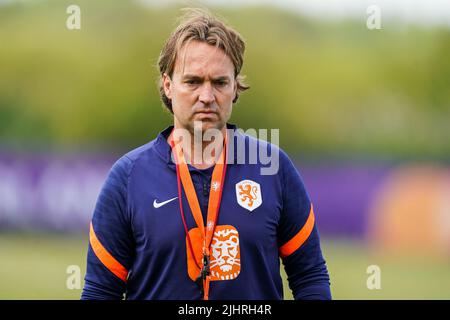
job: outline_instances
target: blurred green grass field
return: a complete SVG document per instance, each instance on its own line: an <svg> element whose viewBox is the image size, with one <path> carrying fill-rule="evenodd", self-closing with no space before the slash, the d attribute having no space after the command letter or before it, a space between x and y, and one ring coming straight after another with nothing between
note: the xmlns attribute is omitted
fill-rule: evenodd
<svg viewBox="0 0 450 320"><path fill-rule="evenodd" d="M350 241L323 239L322 244L332 282L332 293L334 299L450 299L450 261L434 259L406 258L382 258L368 252L363 245ZM66 272L68 265L80 265L82 279L85 275L86 260L87 236L72 236L52 234L34 234L2 233L0 237L0 299L79 299L82 290L69 290L66 286L66 281L69 276ZM381 290L369 290L365 284L369 275L366 272L368 265L378 265L381 269ZM285 299L293 299L285 280Z"/></svg>

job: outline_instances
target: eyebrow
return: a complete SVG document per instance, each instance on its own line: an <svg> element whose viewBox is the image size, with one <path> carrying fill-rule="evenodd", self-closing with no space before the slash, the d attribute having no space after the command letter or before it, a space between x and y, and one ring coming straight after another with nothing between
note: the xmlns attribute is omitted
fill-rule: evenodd
<svg viewBox="0 0 450 320"><path fill-rule="evenodd" d="M202 77L195 75L187 74L183 76L182 77L183 80L188 79L203 80L203 77ZM222 81L226 80L229 81L230 79L230 77L228 76L221 76L211 79L214 81Z"/></svg>

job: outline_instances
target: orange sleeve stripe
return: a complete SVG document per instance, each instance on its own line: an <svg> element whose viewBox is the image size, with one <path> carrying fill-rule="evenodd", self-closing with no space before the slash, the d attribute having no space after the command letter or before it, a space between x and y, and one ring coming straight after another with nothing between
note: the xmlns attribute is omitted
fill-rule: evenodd
<svg viewBox="0 0 450 320"><path fill-rule="evenodd" d="M128 272L125 267L122 266L103 246L98 239L94 231L93 226L91 221L90 228L90 243L93 250L96 255L106 268L119 278L125 282L126 282L127 278Z"/></svg>
<svg viewBox="0 0 450 320"><path fill-rule="evenodd" d="M306 222L300 231L290 240L287 243L280 247L279 251L282 258L284 258L290 255L303 245L303 243L307 240L311 233L313 229L315 220L312 203L310 212Z"/></svg>

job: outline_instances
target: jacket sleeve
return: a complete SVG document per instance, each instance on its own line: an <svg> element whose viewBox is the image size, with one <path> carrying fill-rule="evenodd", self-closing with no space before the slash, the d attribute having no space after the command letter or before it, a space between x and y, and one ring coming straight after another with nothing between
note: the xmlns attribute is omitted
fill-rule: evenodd
<svg viewBox="0 0 450 320"><path fill-rule="evenodd" d="M296 300L304 299L325 300L331 299L330 281L325 261L322 254L319 237L312 204L303 183L300 175L292 162L284 152L280 150L280 164L283 205L279 226L278 235L278 243L280 256L282 259L288 279L289 286Z"/></svg>
<svg viewBox="0 0 450 320"><path fill-rule="evenodd" d="M131 228L131 221L127 204L127 183L132 164L130 159L124 156L113 165L101 190L95 207L90 227L85 282L81 298L83 300L93 299L97 300L106 299L122 299L125 292L128 273L133 260L134 244Z"/></svg>

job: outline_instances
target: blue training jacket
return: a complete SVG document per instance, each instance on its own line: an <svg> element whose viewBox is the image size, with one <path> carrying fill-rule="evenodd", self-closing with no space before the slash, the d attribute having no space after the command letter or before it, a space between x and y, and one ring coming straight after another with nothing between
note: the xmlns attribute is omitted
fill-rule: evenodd
<svg viewBox="0 0 450 320"><path fill-rule="evenodd" d="M249 150L252 143L267 151L269 155L279 151L279 169L275 175L261 175L261 168L268 167L259 161L255 164L238 163L238 152L233 151L235 163L228 164L223 189L221 205L211 249L211 270L216 279L210 283L209 299L237 299L272 300L283 299L283 286L280 274L280 261L282 261L295 299L331 299L329 276L320 246L319 236L310 200L299 173L285 152L274 145L244 134L233 125L227 125L234 133L234 151L238 147L237 138L245 142L245 150ZM91 224L86 273L82 299L203 299L199 287L188 274L187 253L189 249L179 207L176 167L171 158L171 148L166 140L172 130L172 125L160 133L156 139L124 155L113 165L98 197ZM207 212L210 186L213 168L201 170L188 165L205 222ZM182 202L187 226L189 230L197 227L183 190Z"/></svg>

